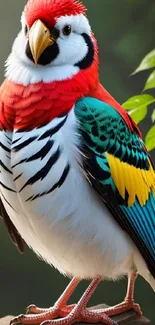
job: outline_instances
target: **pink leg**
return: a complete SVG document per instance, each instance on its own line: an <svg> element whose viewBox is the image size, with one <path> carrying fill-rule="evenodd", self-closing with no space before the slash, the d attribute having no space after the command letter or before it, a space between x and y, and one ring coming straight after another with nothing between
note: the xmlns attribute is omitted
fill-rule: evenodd
<svg viewBox="0 0 155 325"><path fill-rule="evenodd" d="M34 305L30 305L27 309L25 314L36 314L34 315L21 315L18 317L14 318L11 322L12 324L19 323L19 317L22 323L22 319L24 323L25 324L38 324L43 322L46 320L52 319L60 317L64 317L68 315L71 312L75 305L66 306L67 302L78 285L80 281L78 278L73 278L65 290L54 305L53 307L49 308L39 308Z"/></svg>
<svg viewBox="0 0 155 325"><path fill-rule="evenodd" d="M82 322L89 322L91 323L102 322L107 325L112 325L117 323L114 322L103 312L99 314L98 313L97 311L92 311L90 312L86 307L87 304L91 297L101 280L101 279L102 278L98 277L96 279L92 281L88 288L85 292L82 297L78 303L66 317L58 319L49 320L43 321L42 325L72 325L73 323ZM29 314L28 316L21 315L12 321L11 324L15 324L19 323L24 324L34 324L32 317L32 315L30 320L29 318ZM35 323L36 325L36 320ZM39 320L38 323L40 322Z"/></svg>
<svg viewBox="0 0 155 325"><path fill-rule="evenodd" d="M27 308L26 313L29 314L29 313L36 314L40 314L48 312L53 312L53 310L58 311L59 317L61 316L61 317L63 316L62 313L65 313L64 317L65 316L73 309L75 305L66 306L68 305L66 305L69 299L75 290L78 285L80 281L78 278L73 278L65 290L54 305L54 307L48 308L39 308L34 305L31 305ZM65 312L66 310L66 314Z"/></svg>
<svg viewBox="0 0 155 325"><path fill-rule="evenodd" d="M124 302L113 307L107 308L105 311L105 312L108 316L112 316L117 315L129 310L134 310L137 314L141 316L142 314L142 312L139 305L134 303L134 294L135 282L137 278L137 273L133 273L129 276L128 280L128 284L127 293Z"/></svg>

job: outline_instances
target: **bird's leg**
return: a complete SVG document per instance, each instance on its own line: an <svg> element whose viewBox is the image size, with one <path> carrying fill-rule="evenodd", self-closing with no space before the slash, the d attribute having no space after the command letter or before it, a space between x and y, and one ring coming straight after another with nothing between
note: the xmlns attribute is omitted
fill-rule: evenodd
<svg viewBox="0 0 155 325"><path fill-rule="evenodd" d="M73 309L75 305L67 305L67 303L69 299L75 290L78 285L80 281L78 278L73 278L68 285L53 307L49 308L39 308L34 305L30 305L26 310L26 314L41 314L46 313L50 314L51 317L55 315L57 316L55 317L63 317L70 313L72 309Z"/></svg>
<svg viewBox="0 0 155 325"><path fill-rule="evenodd" d="M96 311L90 311L86 308L87 304L91 297L101 280L101 279L102 278L98 277L96 279L92 281L88 288L83 295L79 301L77 305L75 305L71 312L65 317L64 318L54 319L51 320L49 316L47 320L47 318L43 320L41 325L71 325L78 322L82 322L97 323L101 322L105 324L106 325L116 325L116 323L111 320L104 312L104 310L101 314ZM36 324L36 318L34 322L32 315L21 315L12 321L11 324ZM37 318L37 324L41 323L41 319Z"/></svg>
<svg viewBox="0 0 155 325"><path fill-rule="evenodd" d="M124 302L115 306L111 307L106 309L105 312L108 316L112 316L117 315L129 310L134 310L137 314L141 316L142 314L142 312L139 305L134 303L134 294L135 282L137 278L137 273L131 273L128 277L128 284L127 293Z"/></svg>
<svg viewBox="0 0 155 325"><path fill-rule="evenodd" d="M29 315L21 315L18 317L14 318L11 322L12 324L17 323L18 323L19 317L20 319L22 324L38 324L43 322L43 321L60 317L64 317L68 315L71 312L75 305L66 305L73 292L74 292L80 281L78 278L73 278L65 290L54 305L53 307L49 308L39 308L34 305L30 305L26 310L26 314L31 314Z"/></svg>

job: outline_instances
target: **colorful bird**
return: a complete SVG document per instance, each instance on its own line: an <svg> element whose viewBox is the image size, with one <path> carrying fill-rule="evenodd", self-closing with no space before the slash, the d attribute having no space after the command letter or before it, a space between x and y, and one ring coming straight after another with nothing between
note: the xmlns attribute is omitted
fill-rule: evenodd
<svg viewBox="0 0 155 325"><path fill-rule="evenodd" d="M40 257L66 275L72 278L70 284L54 306L49 309L42 309L32 305L27 310L28 315L21 315L13 320L12 324L20 323L24 324L69 325L79 321L93 323L102 322L109 325L116 323L109 317L133 308L141 316L140 307L134 303L134 285L138 273L155 289L155 174L151 159L145 147L138 127L127 113L100 84L98 72L99 61L97 44L86 15L86 8L77 0L29 0L22 15L22 28L13 45L12 51L6 63L6 78L0 89L0 141L1 173L0 210L11 237L21 252L23 252L23 240ZM98 284L105 279L115 280L127 274L129 279L127 294L123 303L104 310L89 310L86 305ZM69 298L82 279L93 280L77 305L67 305Z"/></svg>

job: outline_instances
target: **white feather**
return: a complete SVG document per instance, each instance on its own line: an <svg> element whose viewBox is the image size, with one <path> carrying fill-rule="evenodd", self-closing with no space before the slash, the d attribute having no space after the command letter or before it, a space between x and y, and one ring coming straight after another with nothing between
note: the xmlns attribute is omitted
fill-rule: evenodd
<svg viewBox="0 0 155 325"><path fill-rule="evenodd" d="M79 154L76 148L79 143L79 139L76 135L76 123L73 109L65 125L59 132L54 135L55 145L51 150L49 154L50 156L58 144L62 149L62 155L43 181L39 181L32 186L27 186L21 193L20 190L24 183L46 163L48 157L35 163L31 162L24 162L13 169L13 178L22 173L24 174L15 182L17 193L16 197L19 198L14 201L15 196L9 196L9 202L13 205L17 212L13 211L2 198L4 204L13 222L29 246L40 256L63 273L84 278L92 278L98 275L108 278L116 278L128 273L134 268L133 255L134 251L137 251L134 245L127 235L122 230L114 220L110 213L86 180L78 164ZM65 183L50 194L41 197L36 200L27 202L28 197L39 192L48 191L56 181L60 178L66 162L70 163L71 168ZM11 165L17 164L21 160L37 152L43 146L43 142L37 141L25 148L20 150L19 154L12 152L11 157ZM43 130L38 129L25 133L22 138L17 144L21 143L29 137L37 135L59 122L59 119L56 119L48 125L43 127ZM13 132L13 141L20 137L20 133ZM10 175L9 185L7 186L14 186L13 180ZM7 190L2 189L3 196L7 197ZM5 171L2 172L2 181L5 182Z"/></svg>
<svg viewBox="0 0 155 325"><path fill-rule="evenodd" d="M88 49L87 45L84 39L81 34L84 33L91 34L91 29L88 21L86 17L82 14L74 16L70 16L60 17L57 21L56 26L60 31L60 36L57 41L60 51L60 52L56 59L50 64L46 66L37 65L39 66L37 68L34 63L29 60L25 53L27 44L27 38L24 33L26 23L24 14L22 14L22 28L17 37L13 45L11 54L6 62L6 71L5 76L10 80L16 83L20 83L26 86L29 84L37 83L41 81L48 83L54 81L67 80L65 79L71 78L79 72L79 67L74 65L79 62L87 55ZM62 28L67 25L72 25L72 32L69 37L65 37L62 33Z"/></svg>

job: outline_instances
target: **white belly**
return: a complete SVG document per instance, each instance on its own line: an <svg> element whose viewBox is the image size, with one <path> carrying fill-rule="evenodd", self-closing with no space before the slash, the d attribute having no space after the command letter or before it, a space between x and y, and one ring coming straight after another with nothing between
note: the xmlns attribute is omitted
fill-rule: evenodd
<svg viewBox="0 0 155 325"><path fill-rule="evenodd" d="M5 186L1 186L1 197L9 216L28 245L40 256L50 264L59 269L60 272L83 278L90 278L100 274L101 276L109 278L115 278L128 272L131 265L130 261L134 246L126 234L122 231L104 205L90 186L84 176L77 162L78 154L75 149L75 130L70 130L70 125L73 125L73 113L71 113L62 129L50 136L49 134L45 137L47 131L54 128L62 119L57 119L45 127L28 132L19 133L14 132L13 136L7 131L7 136L12 137L12 143L10 157L8 152L3 151L1 156L4 164L13 173L11 174L2 167L1 180ZM6 134L3 133L1 137L6 144ZM44 152L40 152L42 148L45 148ZM28 145L22 145L24 143Z"/></svg>

